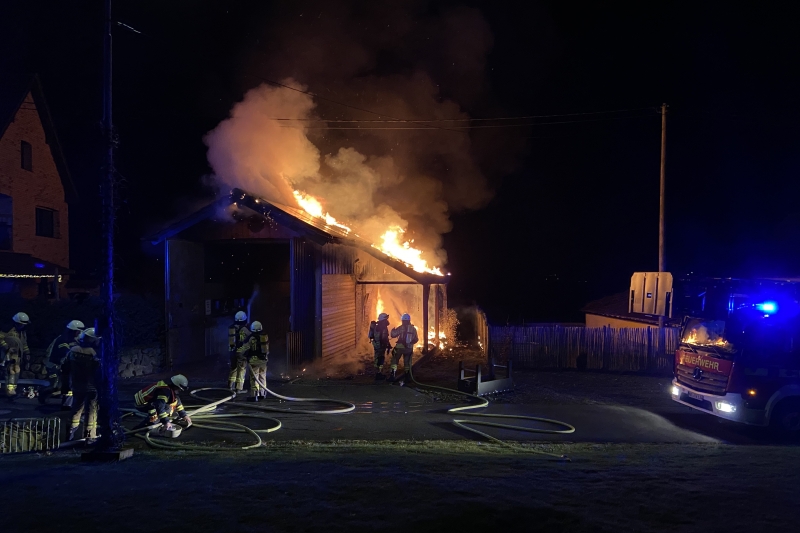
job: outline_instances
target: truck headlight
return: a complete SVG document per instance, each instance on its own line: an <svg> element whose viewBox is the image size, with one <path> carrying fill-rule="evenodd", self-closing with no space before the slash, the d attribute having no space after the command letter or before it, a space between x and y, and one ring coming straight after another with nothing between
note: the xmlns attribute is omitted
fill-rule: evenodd
<svg viewBox="0 0 800 533"><path fill-rule="evenodd" d="M720 402L716 402L716 408L720 411L726 413L732 413L736 411L736 406L730 403L722 401L718 401Z"/></svg>
<svg viewBox="0 0 800 533"><path fill-rule="evenodd" d="M672 386L671 390L671 394L676 397L680 396L681 392L680 388L676 386Z"/></svg>

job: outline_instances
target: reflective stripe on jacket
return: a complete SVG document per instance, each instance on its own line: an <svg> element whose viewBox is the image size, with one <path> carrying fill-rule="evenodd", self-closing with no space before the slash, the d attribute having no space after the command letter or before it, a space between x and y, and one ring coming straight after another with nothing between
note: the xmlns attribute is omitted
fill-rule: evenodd
<svg viewBox="0 0 800 533"><path fill-rule="evenodd" d="M159 418L163 421L177 411L179 416L183 417L186 413L179 397L171 387L165 381L160 381L155 384L138 391L135 395L135 401L137 406L141 406L152 405L155 409Z"/></svg>

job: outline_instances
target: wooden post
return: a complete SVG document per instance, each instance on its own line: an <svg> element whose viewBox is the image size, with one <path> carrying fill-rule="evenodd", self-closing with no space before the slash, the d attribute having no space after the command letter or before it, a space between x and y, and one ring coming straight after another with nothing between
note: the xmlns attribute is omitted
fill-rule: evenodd
<svg viewBox="0 0 800 533"><path fill-rule="evenodd" d="M422 334L423 338L423 348L422 353L425 354L429 353L428 346L429 315L430 284L423 284L422 289L423 289L422 304L423 322L422 326L423 332Z"/></svg>
<svg viewBox="0 0 800 533"><path fill-rule="evenodd" d="M661 274L666 271L665 242L665 161L666 139L666 120L667 104L663 103L661 107L661 145L660 168L660 204L659 227L659 259L658 270ZM663 315L659 315L658 324L661 329L665 324L665 320Z"/></svg>
<svg viewBox="0 0 800 533"><path fill-rule="evenodd" d="M435 332L434 345L437 346L439 345L440 332L440 321L442 309L441 308L441 285L434 285L435 295L435 309L434 324Z"/></svg>

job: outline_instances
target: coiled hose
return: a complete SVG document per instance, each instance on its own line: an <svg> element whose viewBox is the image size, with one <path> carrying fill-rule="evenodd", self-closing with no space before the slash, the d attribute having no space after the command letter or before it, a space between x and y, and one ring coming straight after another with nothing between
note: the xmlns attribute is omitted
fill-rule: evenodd
<svg viewBox="0 0 800 533"><path fill-rule="evenodd" d="M454 419L453 424L462 429L479 435L492 442L517 449L518 447L488 434L471 427L476 425L530 433L559 434L570 434L576 431L575 427L565 422L553 419L523 415L515 415L465 412L470 410L486 408L489 404L488 400L475 395L454 389L421 383L417 381L413 374L412 369L408 367L407 371L411 380L418 386L426 389L437 390L464 396L471 400L476 400L480 402L470 405L449 408L446 413L453 414L457 413L461 416L480 417L488 418L525 420L550 424L560 426L565 429L552 429L536 428L478 420ZM564 461L571 461L566 455L561 455L523 447L524 450L543 455L554 457Z"/></svg>
<svg viewBox="0 0 800 533"><path fill-rule="evenodd" d="M260 435L277 431L283 426L277 419L260 414L237 413L223 414L213 412L218 406L234 399L237 395L228 389L218 388L200 388L189 392L192 397L210 402L186 414L192 418L192 426L209 430L242 433L249 433L257 442L246 446L231 448L233 450L247 450L259 447L264 443ZM343 406L337 409L317 410L283 408L261 405L254 403L238 403L236 406L259 411L300 414L344 414L355 410L355 404L341 400L320 398L296 398L280 395L265 387L266 392L279 399L292 402L317 403L331 403ZM150 430L158 427L161 423L133 430L125 430L126 435L134 435L143 439L151 446L159 449L201 451L219 451L220 447L191 444L185 444L169 439L153 439L150 435ZM224 418L251 418L265 420L272 422L273 426L266 429L253 429L243 424L220 420ZM220 400L213 400L198 394L207 391L222 391L228 395ZM138 414L137 410L128 410L130 414Z"/></svg>

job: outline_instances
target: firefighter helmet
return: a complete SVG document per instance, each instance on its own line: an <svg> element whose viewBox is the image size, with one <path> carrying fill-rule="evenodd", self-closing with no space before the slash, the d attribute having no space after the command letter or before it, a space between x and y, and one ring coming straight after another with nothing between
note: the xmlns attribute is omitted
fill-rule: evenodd
<svg viewBox="0 0 800 533"><path fill-rule="evenodd" d="M19 312L14 315L12 319L15 323L24 325L28 325L30 322L29 316L25 313L23 312Z"/></svg>
<svg viewBox="0 0 800 533"><path fill-rule="evenodd" d="M389 314L385 313L380 313L378 317L378 321L384 320L388 320L389 316Z"/></svg>
<svg viewBox="0 0 800 533"><path fill-rule="evenodd" d="M85 327L84 323L78 320L72 320L67 324L66 328L73 331L81 331L85 329Z"/></svg>
<svg viewBox="0 0 800 533"><path fill-rule="evenodd" d="M263 327L260 321L255 321L250 325L250 330L253 332L259 332L263 331Z"/></svg>
<svg viewBox="0 0 800 533"><path fill-rule="evenodd" d="M404 313L401 317L401 320L404 321L411 321L411 318L409 314L408 313Z"/></svg>
<svg viewBox="0 0 800 533"><path fill-rule="evenodd" d="M246 322L247 320L247 316L245 312L241 311L240 311L235 314L235 322Z"/></svg>
<svg viewBox="0 0 800 533"><path fill-rule="evenodd" d="M177 374L179 375L172 376L170 380L172 384L180 390L183 391L187 389L189 385L188 380L183 374Z"/></svg>
<svg viewBox="0 0 800 533"><path fill-rule="evenodd" d="M80 333L79 338L79 342L84 342L88 340L91 341L101 339L96 335L96 331L94 327L85 329Z"/></svg>

